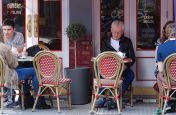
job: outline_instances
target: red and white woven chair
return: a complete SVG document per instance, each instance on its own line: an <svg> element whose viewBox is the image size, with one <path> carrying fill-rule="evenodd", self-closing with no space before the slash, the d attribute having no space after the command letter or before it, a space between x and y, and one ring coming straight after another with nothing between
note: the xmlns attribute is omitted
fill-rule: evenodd
<svg viewBox="0 0 176 115"><path fill-rule="evenodd" d="M123 71L124 65L122 58L115 52L108 51L100 54L95 58L93 60L94 70L96 79L95 77L94 81L93 88L91 113L95 112L94 111L95 104L98 98L100 97L113 98L117 103L117 107L119 115L120 113L120 94L121 86L122 82L121 77ZM100 92L100 88L104 90L102 90ZM107 94L107 92L108 90L109 94Z"/></svg>
<svg viewBox="0 0 176 115"><path fill-rule="evenodd" d="M163 80L162 85L162 91L164 91L160 93L162 97L161 97L164 101L164 105L162 111L162 115L164 115L165 110L168 100L176 100L176 96L175 98L174 95L176 92L176 53L175 53L173 54L172 54L166 58L163 64L164 82Z"/></svg>
<svg viewBox="0 0 176 115"><path fill-rule="evenodd" d="M58 112L60 112L60 110L59 95L60 97L65 88L67 90L68 100L69 107L71 110L71 101L70 88L71 80L62 76L61 60L53 53L51 51L43 50L36 54L33 61L33 65L36 71L39 82L39 88L38 93L36 97L36 99L32 110L33 112L35 108L38 100L39 96L45 96L48 91L50 96L54 96L57 98L57 102Z"/></svg>

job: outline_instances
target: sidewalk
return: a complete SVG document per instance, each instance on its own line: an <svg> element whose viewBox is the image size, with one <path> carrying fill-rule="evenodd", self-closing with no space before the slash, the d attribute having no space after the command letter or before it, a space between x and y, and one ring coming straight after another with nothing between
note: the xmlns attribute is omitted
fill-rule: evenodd
<svg viewBox="0 0 176 115"><path fill-rule="evenodd" d="M33 109L28 109L23 111L18 109L9 109L5 108L4 113L4 115L22 115L91 115L89 114L90 108L90 104L82 105L72 105L72 110L69 110L68 107L62 105L62 101L61 104L61 113L59 113L57 112L57 108L55 107L51 109L45 110L35 110L34 112L30 111ZM121 114L124 115L155 115L155 110L156 112L157 107L156 103L144 103L140 102L138 103L134 103L134 105L133 107L127 106L125 106L125 109L123 109ZM97 109L97 114L102 115L118 115L118 113L116 109L110 110L108 112L107 108L101 108ZM171 114L166 114L169 115L176 115L176 113L169 113Z"/></svg>

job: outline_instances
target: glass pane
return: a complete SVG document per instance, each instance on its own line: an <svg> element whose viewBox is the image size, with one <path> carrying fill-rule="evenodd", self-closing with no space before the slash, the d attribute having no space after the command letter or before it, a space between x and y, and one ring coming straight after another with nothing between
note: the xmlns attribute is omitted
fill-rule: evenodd
<svg viewBox="0 0 176 115"><path fill-rule="evenodd" d="M137 46L137 50L154 50L155 48L155 43L159 37L160 35L160 0L138 0L137 5L138 5L137 14Z"/></svg>
<svg viewBox="0 0 176 115"><path fill-rule="evenodd" d="M24 37L25 35L24 29L25 21L25 10L24 6L25 0L4 0L2 1L3 3L3 20L7 18L9 18L14 19L15 23L16 32L17 31L23 33Z"/></svg>
<svg viewBox="0 0 176 115"><path fill-rule="evenodd" d="M124 20L124 0L101 0L100 7L101 7L100 12L101 18L100 16L101 20L101 35L102 39L106 39L109 35L110 37L110 32L112 20L113 21L117 19Z"/></svg>
<svg viewBox="0 0 176 115"><path fill-rule="evenodd" d="M52 50L61 50L61 1L59 0L39 0L39 14L40 18L39 23L39 41L41 41L48 45L48 47Z"/></svg>

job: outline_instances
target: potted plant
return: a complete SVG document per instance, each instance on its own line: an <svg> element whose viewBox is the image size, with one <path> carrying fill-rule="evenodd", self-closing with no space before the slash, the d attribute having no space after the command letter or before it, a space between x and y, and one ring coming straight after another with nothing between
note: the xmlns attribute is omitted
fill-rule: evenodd
<svg viewBox="0 0 176 115"><path fill-rule="evenodd" d="M75 61L75 68L77 68L77 58L76 53L77 55L77 51L76 48L77 50L76 46L77 40L83 36L84 34L85 36L86 30L85 26L79 23L72 23L74 24L70 24L66 29L66 33L69 39L74 42L74 55L75 59L74 57Z"/></svg>
<svg viewBox="0 0 176 115"><path fill-rule="evenodd" d="M72 80L71 87L71 96L72 104L87 104L88 102L88 98L89 84L89 80L90 68L88 67L77 67L77 53L76 49L77 49L76 45L78 41L81 37L85 35L86 31L86 30L85 26L79 23L75 23L68 25L68 27L66 29L66 34L70 40L74 42L74 55L75 59L74 68L71 67L65 68L65 72L66 76Z"/></svg>

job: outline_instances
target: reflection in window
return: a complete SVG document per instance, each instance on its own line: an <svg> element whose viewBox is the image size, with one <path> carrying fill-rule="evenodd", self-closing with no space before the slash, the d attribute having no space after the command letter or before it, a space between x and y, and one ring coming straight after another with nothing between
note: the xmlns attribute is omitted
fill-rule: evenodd
<svg viewBox="0 0 176 115"><path fill-rule="evenodd" d="M14 19L15 23L15 25L16 31L21 32L24 36L24 31L25 19L24 21L25 17L25 8L23 7L25 3L25 0L4 0L2 1L3 7L3 11L2 9L3 13L2 11L3 16L3 20L6 20L4 19L9 18Z"/></svg>
<svg viewBox="0 0 176 115"><path fill-rule="evenodd" d="M155 48L155 44L158 38L159 38L160 32L160 16L161 18L159 11L160 13L160 0L138 0L137 5L137 50L154 50Z"/></svg>
<svg viewBox="0 0 176 115"><path fill-rule="evenodd" d="M122 20L123 22L124 18L124 0L101 0L100 2L101 10L100 8L101 18L101 33L102 39L105 39L110 36L111 32L110 33L111 29L110 31L111 27L111 24L114 20L119 19L117 20Z"/></svg>
<svg viewBox="0 0 176 115"><path fill-rule="evenodd" d="M39 23L39 37L40 37L39 41L41 41L47 45L51 50L61 50L61 0L39 0L39 14L40 18Z"/></svg>

